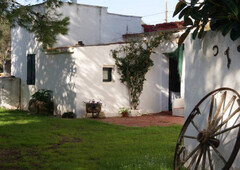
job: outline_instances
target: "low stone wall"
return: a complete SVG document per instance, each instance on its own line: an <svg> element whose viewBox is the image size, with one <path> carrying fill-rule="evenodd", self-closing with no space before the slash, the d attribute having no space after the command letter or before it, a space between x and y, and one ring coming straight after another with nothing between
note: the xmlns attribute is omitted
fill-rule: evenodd
<svg viewBox="0 0 240 170"><path fill-rule="evenodd" d="M21 81L19 78L7 77L0 77L0 107L2 107L8 109L20 109L21 97L20 87Z"/></svg>

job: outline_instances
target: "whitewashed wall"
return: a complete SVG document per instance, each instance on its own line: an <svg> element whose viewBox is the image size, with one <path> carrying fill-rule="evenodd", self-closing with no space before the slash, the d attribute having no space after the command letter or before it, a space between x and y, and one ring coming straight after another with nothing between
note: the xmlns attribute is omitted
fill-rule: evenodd
<svg viewBox="0 0 240 170"><path fill-rule="evenodd" d="M237 50L238 45L240 45L240 40L234 41L233 43L228 34L225 38L219 33L212 32L208 32L203 41L197 40L192 40L190 35L185 42L184 59L184 66L185 70L183 76L185 77L183 87L185 87L185 113L185 118L187 118L191 111L201 98L209 92L217 88L222 87L229 87L234 89L240 92L240 79L239 77L240 73L240 69L239 65L240 61L240 54ZM227 67L227 58L224 54L228 47L231 60L231 65L229 69ZM233 166L235 169L239 169L240 165L240 156L239 154ZM215 58L213 49L212 49L215 44L219 47L219 53ZM185 141L186 146L191 146L192 142L190 139Z"/></svg>
<svg viewBox="0 0 240 170"><path fill-rule="evenodd" d="M34 92L39 89L47 89L52 90L55 104L55 114L61 114L68 111L72 111L77 113L78 117L84 116L85 110L85 102L93 99L102 101L103 105L103 112L105 112L106 116L117 116L120 107L129 107L128 100L128 93L126 87L120 82L116 67L114 67L113 76L114 82L102 82L102 70L103 66L114 66L114 59L112 58L110 50L119 48L119 44L111 45L76 47L74 54L50 55L45 55L34 41L33 35L27 33L19 34L25 31L24 29L18 27L11 33L18 41L12 41L12 75L21 78L22 82L21 90L22 92L22 109L27 109L29 99ZM168 66L168 59L160 53L172 51L177 47L172 43L166 43L157 49L156 48L156 53L151 56L154 61L154 65L147 74L146 81L144 85L144 90L140 98L140 103L139 108L145 113L154 113L169 109L168 108L168 77L169 73ZM26 85L27 71L27 54L36 54L36 85Z"/></svg>
<svg viewBox="0 0 240 170"><path fill-rule="evenodd" d="M119 79L119 74L117 73L117 69L114 65L114 60L111 55L111 50L119 48L119 45L101 45L103 46L98 46L80 47L76 48L76 52L74 54L78 67L76 84L77 94L77 103L78 107L77 112L81 116L83 112L84 114L85 106L82 101L88 101L92 99L101 100L103 104L103 112L108 116L119 116L118 112L120 107L129 107L129 101L128 92L126 86L121 83ZM159 47L154 55L151 56L154 61L154 65L147 74L143 92L140 98L140 102L139 109L144 113L156 113L164 110L168 110L168 79L169 75L168 64L168 60L159 52L163 50L162 47ZM102 82L102 72L103 66L114 66L113 75L114 82Z"/></svg>
<svg viewBox="0 0 240 170"><path fill-rule="evenodd" d="M12 67L11 74L17 77L21 78L21 109L27 110L29 101L32 94L39 89L45 89L52 90L55 104L55 114L60 114L69 111L75 111L76 104L75 106L76 92L74 78L76 74L76 70L75 59L69 55L58 55L46 56L42 51L39 44L38 44L33 35L28 33L24 28L17 27L11 31L13 38L14 36L14 41L12 41L12 53L11 57L12 63ZM27 85L26 81L27 79L27 54L36 54L35 58L36 74L36 78L35 85Z"/></svg>
<svg viewBox="0 0 240 170"><path fill-rule="evenodd" d="M141 24L141 17L109 13L107 11L107 7L95 6L79 4L74 3L70 5L69 3L64 3L61 7L56 9L56 13L62 14L62 17L69 17L68 34L66 35L61 35L57 36L57 42L53 47L66 46L75 46L79 41L83 41L84 45L91 45L111 43L119 42L123 41L122 35L129 33L141 33L143 30ZM34 10L43 14L48 11L44 8L44 4L40 4L38 5L34 5L33 8ZM22 34L23 37L28 37L28 33L19 29L12 28L12 32L15 34ZM27 44L32 46L35 43L27 41L28 42L23 42L18 44L19 46L23 46L22 43ZM19 40L12 36L12 41L19 41ZM33 37L30 38L33 40ZM48 12L51 13L52 11Z"/></svg>
<svg viewBox="0 0 240 170"><path fill-rule="evenodd" d="M68 16L70 19L69 30L68 35L62 35L58 36L58 40L56 46L72 46L76 45L78 41L83 41L84 45L88 45L103 44L122 41L122 35L128 33L138 33L142 32L141 17L123 15L108 13L106 7L94 6L78 4L73 4L69 5L68 3L64 3L62 7L56 11L60 12L64 16Z"/></svg>
<svg viewBox="0 0 240 170"><path fill-rule="evenodd" d="M19 27L16 27L11 29L12 39L12 75L21 78L22 82L21 90L22 88L22 108L26 109L28 105L28 102L31 96L37 89L41 89L43 88L51 90L54 92L55 110L56 114L60 114L67 111L72 111L76 112L76 92L76 78L77 66L79 66L78 59L78 55L58 55L46 56L42 51L41 44L37 42L33 35L28 33L26 30ZM70 22L68 35L59 35L55 47L62 46L72 46L76 45L78 41L83 41L84 45L95 44L109 43L111 42L122 41L122 34L129 33L137 33L142 31L141 22L141 17L136 17L113 14L108 13L106 7L102 7L76 4L69 5L68 3L64 3L62 7L58 9L58 12L70 18ZM36 85L32 86L26 84L27 67L26 58L27 54L36 54ZM42 13L46 12L42 5L35 5L34 9Z"/></svg>

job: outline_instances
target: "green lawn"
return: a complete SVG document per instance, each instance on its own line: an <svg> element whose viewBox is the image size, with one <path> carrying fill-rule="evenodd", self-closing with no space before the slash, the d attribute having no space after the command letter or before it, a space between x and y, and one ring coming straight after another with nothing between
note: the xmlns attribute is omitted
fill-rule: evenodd
<svg viewBox="0 0 240 170"><path fill-rule="evenodd" d="M108 170L121 169L172 169L174 149L181 126L157 127L152 126L147 128L127 127L107 124L93 120L79 119L72 120L32 115L22 111L9 111L0 109L0 169L77 169L104 169Z"/></svg>

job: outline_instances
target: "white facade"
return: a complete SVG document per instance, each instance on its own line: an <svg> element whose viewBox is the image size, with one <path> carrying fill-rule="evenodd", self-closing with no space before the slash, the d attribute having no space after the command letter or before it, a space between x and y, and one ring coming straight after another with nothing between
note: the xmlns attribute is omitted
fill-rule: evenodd
<svg viewBox="0 0 240 170"><path fill-rule="evenodd" d="M36 41L33 34L28 33L25 29L18 27L12 28L12 53L11 57L12 63L12 67L11 74L21 79L21 108L27 110L31 95L39 89L47 89L53 91L53 98L55 106L55 114L62 114L65 112L73 112L77 114L77 117L85 117L85 102L92 100L103 102L102 110L106 116L120 116L118 112L120 107L129 107L129 99L127 87L121 83L116 69L115 62L110 51L119 48L121 44L98 45L104 43L109 43L122 41L122 34L129 33L138 33L142 31L140 17L125 16L106 13L108 8L76 4L69 5L65 2L58 12L70 17L69 32L67 36L59 36L55 47L64 46L72 46L75 52L72 54L46 55L41 48L41 44ZM156 53L151 56L154 61L154 65L147 74L143 92L140 98L139 109L144 113L156 113L162 111L168 110L168 105L169 93L168 89L169 77L169 66L168 59L161 53L171 52L176 49L176 43L167 42L156 48ZM36 74L35 85L27 85L27 54L35 54L35 66ZM103 67L111 67L113 70L112 74L113 78L113 82L103 82ZM78 41L82 41L86 45L81 47L75 46ZM40 11L44 11L43 5L33 7Z"/></svg>
<svg viewBox="0 0 240 170"><path fill-rule="evenodd" d="M86 45L90 45L103 44L123 41L122 36L123 34L132 33L141 33L142 31L141 21L141 17L123 15L108 13L107 11L107 7L94 6L79 4L74 3L70 5L68 3L64 3L61 7L57 9L57 13L62 14L62 17L69 17L70 21L68 35L59 35L55 47L62 46L72 46L77 45L78 41L82 41ZM35 10L43 12L43 4L41 5L35 5Z"/></svg>
<svg viewBox="0 0 240 170"><path fill-rule="evenodd" d="M200 100L203 97L209 92L217 88L224 87L229 87L234 89L240 93L240 69L239 65L240 61L239 52L237 48L240 44L240 40L232 41L229 36L223 37L220 33L212 32L207 32L207 33L202 41L198 39L192 40L190 35L185 42L183 70L185 69L183 76L184 80L183 87L185 87L185 117L186 119L194 107ZM233 165L233 169L239 169L240 165L240 155L239 153ZM227 67L227 58L224 52L229 48L229 56L231 59L231 64L229 70ZM193 140L189 139L190 140L185 140L185 146L191 147ZM212 47L217 45L219 50L218 55L214 56L217 51ZM221 154L225 151L220 150Z"/></svg>
<svg viewBox="0 0 240 170"><path fill-rule="evenodd" d="M55 106L55 113L60 114L71 111L76 112L78 117L83 117L85 114L85 106L84 102L94 99L103 103L102 111L104 112L105 116L119 116L118 112L120 107L129 107L128 92L126 86L121 83L115 65L115 61L111 54L111 50L118 48L121 44L92 46L78 47L74 47L74 54L46 55L37 48L25 46L25 49L18 49L17 47L18 43L13 43L12 60L12 75L21 78L22 82L21 95L21 105L23 109L27 109L29 99L34 92L39 89L48 89L53 91L53 95ZM140 98L140 103L139 108L144 113L156 113L161 111L168 110L168 78L169 74L168 65L168 59L161 53L172 51L176 48L176 45L172 44L168 46L163 46L156 49L157 52L151 56L154 61L154 65L147 74L143 92ZM36 80L35 85L27 85L26 82L27 75L26 58L27 54L36 54ZM113 77L113 82L103 82L103 67L113 67L112 75ZM22 37L26 42L30 40L25 37Z"/></svg>
<svg viewBox="0 0 240 170"><path fill-rule="evenodd" d="M85 104L84 106L83 101L88 101L92 99L101 100L103 104L103 111L106 116L119 116L118 112L120 107L129 107L129 98L128 91L125 85L122 84L119 79L120 78L115 65L115 60L113 59L110 51L114 49L119 48L119 45L105 45L101 46L96 46L82 47L76 48L76 54L73 55L77 58L76 62L79 64L78 68L79 68L76 82L77 96L77 103L76 103L78 107L77 112L79 113L83 113L85 109ZM140 102L139 109L144 113L155 113L164 110L168 110L168 60L162 54L158 53L151 56L154 61L154 65L147 74L143 92L140 98ZM113 82L102 82L102 71L103 67L113 67Z"/></svg>

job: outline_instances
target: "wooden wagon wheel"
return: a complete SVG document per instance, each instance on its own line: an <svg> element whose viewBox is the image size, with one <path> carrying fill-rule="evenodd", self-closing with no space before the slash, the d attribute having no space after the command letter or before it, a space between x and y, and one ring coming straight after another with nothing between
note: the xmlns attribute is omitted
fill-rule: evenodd
<svg viewBox="0 0 240 170"><path fill-rule="evenodd" d="M228 88L221 88L213 91L208 94L198 103L190 114L185 123L180 133L177 143L175 151L174 160L174 170L183 169L199 169L206 170L204 169L216 170L223 169L225 170L230 169L238 153L240 145L240 96L235 90Z"/></svg>

